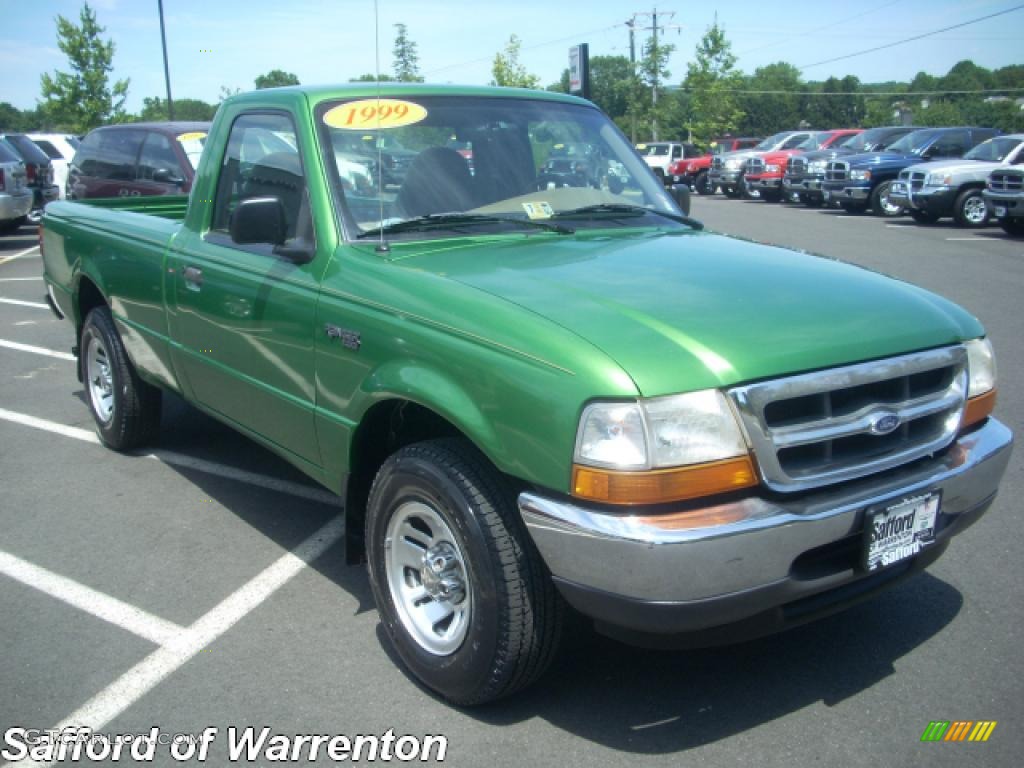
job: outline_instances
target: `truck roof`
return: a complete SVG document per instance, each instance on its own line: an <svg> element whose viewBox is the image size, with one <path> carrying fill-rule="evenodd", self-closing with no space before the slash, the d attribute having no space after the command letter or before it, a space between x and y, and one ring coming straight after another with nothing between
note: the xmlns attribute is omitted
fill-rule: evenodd
<svg viewBox="0 0 1024 768"><path fill-rule="evenodd" d="M361 81L335 85L291 86L258 90L232 96L225 103L245 102L251 100L262 100L271 95L293 96L297 94L304 94L314 104L324 101L348 98L365 98L379 95L383 98L393 98L403 96L459 96L545 100L593 106L589 101L571 95L539 90L492 86L475 86L436 84Z"/></svg>

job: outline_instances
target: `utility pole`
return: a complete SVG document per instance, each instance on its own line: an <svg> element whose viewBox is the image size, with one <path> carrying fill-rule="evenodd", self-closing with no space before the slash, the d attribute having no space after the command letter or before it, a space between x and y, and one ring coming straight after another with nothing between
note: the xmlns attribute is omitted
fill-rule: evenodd
<svg viewBox="0 0 1024 768"><path fill-rule="evenodd" d="M631 71L634 78L636 78L635 28L635 16L624 23L629 29L629 44ZM636 118L635 109L631 109L631 142L635 145L637 141L636 128Z"/></svg>
<svg viewBox="0 0 1024 768"><path fill-rule="evenodd" d="M163 59L167 96L168 116L169 120L174 120L174 112L170 81L166 39L165 30L162 0L158 0L158 5L163 55Z"/></svg>
<svg viewBox="0 0 1024 768"><path fill-rule="evenodd" d="M636 12L630 21L626 22L630 29L631 43L631 61L635 61L635 55L633 41L633 35L637 17L650 17L652 26L646 27L640 27L641 31L652 31L652 47L649 55L654 64L652 74L652 139L658 141L658 126L657 115L659 67L658 46L658 36L659 30L663 32L667 29L681 30L681 25L659 25L658 20L659 13L656 7L650 12ZM662 16L672 20L676 14L672 12L662 12Z"/></svg>

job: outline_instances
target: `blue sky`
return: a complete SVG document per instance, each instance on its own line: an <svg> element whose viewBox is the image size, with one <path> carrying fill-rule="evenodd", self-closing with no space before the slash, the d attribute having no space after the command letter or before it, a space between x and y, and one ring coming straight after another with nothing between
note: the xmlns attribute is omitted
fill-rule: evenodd
<svg viewBox="0 0 1024 768"><path fill-rule="evenodd" d="M221 86L251 89L254 77L277 67L297 74L303 83L341 82L374 69L373 0L164 0L173 94L216 102ZM381 71L390 71L395 22L404 22L418 45L422 72L430 82L488 83L492 59L513 32L522 39L521 62L545 84L556 81L567 64L569 45L587 41L592 55L628 55L627 18L652 6L615 0L512 1L491 4L482 0L380 0ZM677 48L670 62L673 83L682 80L697 41L717 13L744 71L781 59L800 66L887 43L1013 7L1014 0L870 0L838 3L829 0L772 2L741 0L716 4L689 0L667 0L658 6L659 20L669 26L664 37ZM967 58L989 68L1024 63L1024 9L1004 16L883 51L803 71L807 80L853 74L865 81L908 80L918 71L943 75L956 61ZM57 46L54 19L59 14L77 20L81 0L0 0L4 24L0 31L0 99L26 109L36 104L41 73L68 67ZM127 109L137 111L144 97L164 94L156 0L93 0L100 22L117 45L113 77L131 77ZM637 18L639 26L650 26L649 16Z"/></svg>

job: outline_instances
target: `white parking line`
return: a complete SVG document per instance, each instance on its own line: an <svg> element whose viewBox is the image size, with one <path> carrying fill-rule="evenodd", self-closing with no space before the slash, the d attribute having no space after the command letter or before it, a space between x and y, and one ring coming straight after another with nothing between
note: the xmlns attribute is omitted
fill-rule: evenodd
<svg viewBox="0 0 1024 768"><path fill-rule="evenodd" d="M332 519L292 551L286 554L190 626L174 636L168 642L123 674L109 686L53 727L54 733L71 727L82 726L97 731L111 721L265 601L305 567L341 539L344 529L341 517ZM52 762L34 762L27 759L9 765L40 766L52 765Z"/></svg>
<svg viewBox="0 0 1024 768"><path fill-rule="evenodd" d="M976 236L972 237L949 237L945 238L946 241L955 242L973 242L982 241L1001 242L1005 242L1005 240L1001 238L984 236Z"/></svg>
<svg viewBox="0 0 1024 768"><path fill-rule="evenodd" d="M41 281L44 279L40 276L38 277L22 277L4 278L0 278L0 282L10 282L33 281Z"/></svg>
<svg viewBox="0 0 1024 768"><path fill-rule="evenodd" d="M57 358L70 361L76 361L75 356L69 353L61 352L40 347L23 344L16 342L0 339L0 348L4 348Z"/></svg>
<svg viewBox="0 0 1024 768"><path fill-rule="evenodd" d="M147 454L136 454L141 458L156 459L167 464L218 476L319 503L337 505L340 501L340 497L328 491L294 482L280 479L193 457L170 451L157 450ZM0 419L10 422L98 445L100 441L93 431L83 429L0 408Z"/></svg>
<svg viewBox="0 0 1024 768"><path fill-rule="evenodd" d="M166 645L182 632L184 628L119 600L28 562L4 551L0 551L0 573L49 595L152 642L157 645Z"/></svg>
<svg viewBox="0 0 1024 768"><path fill-rule="evenodd" d="M38 246L32 247L6 257L0 258L0 265L7 263L26 256L34 251L38 251Z"/></svg>
<svg viewBox="0 0 1024 768"><path fill-rule="evenodd" d="M42 309L49 309L48 305L44 303L25 301L0 297L0 303Z"/></svg>

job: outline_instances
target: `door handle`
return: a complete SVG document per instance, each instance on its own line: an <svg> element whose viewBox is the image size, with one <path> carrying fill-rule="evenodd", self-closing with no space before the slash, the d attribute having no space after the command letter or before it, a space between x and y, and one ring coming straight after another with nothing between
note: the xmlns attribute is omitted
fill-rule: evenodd
<svg viewBox="0 0 1024 768"><path fill-rule="evenodd" d="M203 274L201 269L193 266L185 266L182 271L185 283L188 289L197 291L201 288L203 281Z"/></svg>

